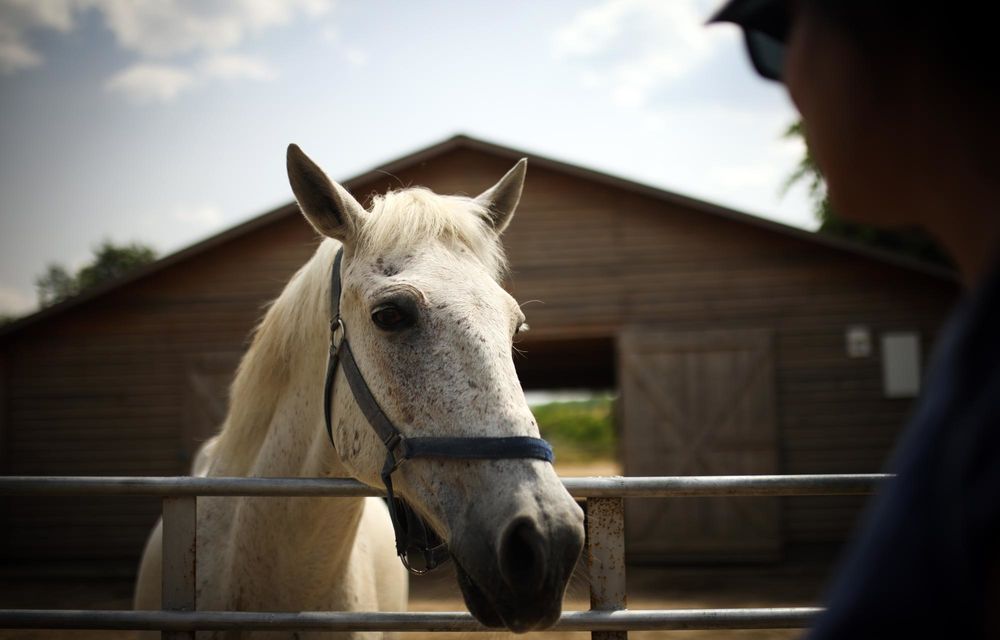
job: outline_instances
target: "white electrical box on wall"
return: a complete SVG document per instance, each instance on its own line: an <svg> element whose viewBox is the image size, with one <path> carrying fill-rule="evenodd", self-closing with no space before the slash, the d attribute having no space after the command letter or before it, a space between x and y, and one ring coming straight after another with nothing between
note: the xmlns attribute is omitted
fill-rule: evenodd
<svg viewBox="0 0 1000 640"><path fill-rule="evenodd" d="M871 329L865 325L852 325L847 327L845 334L845 349L849 358L865 358L871 356L872 350Z"/></svg>
<svg viewBox="0 0 1000 640"><path fill-rule="evenodd" d="M911 398L917 396L920 390L921 373L920 350L920 338L918 332L889 332L881 335L881 348L884 396L888 398Z"/></svg>

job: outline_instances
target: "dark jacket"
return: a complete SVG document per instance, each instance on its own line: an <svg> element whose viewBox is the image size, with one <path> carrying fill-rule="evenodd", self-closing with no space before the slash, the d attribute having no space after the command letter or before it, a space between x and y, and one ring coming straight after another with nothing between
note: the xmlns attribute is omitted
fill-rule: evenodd
<svg viewBox="0 0 1000 640"><path fill-rule="evenodd" d="M808 637L812 640L878 638L976 638L1000 636L1000 433L1000 269L972 294L968 294L954 313L940 339L917 408L891 460L888 471L897 474L874 499L854 537L826 598L828 610L820 616Z"/></svg>

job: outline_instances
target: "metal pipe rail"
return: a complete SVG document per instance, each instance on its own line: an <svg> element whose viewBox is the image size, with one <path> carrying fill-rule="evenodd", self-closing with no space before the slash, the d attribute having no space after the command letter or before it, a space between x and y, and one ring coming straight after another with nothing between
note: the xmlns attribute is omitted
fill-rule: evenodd
<svg viewBox="0 0 1000 640"><path fill-rule="evenodd" d="M494 632L498 630L485 627L466 612L386 613L362 612L309 612L287 613L202 611L190 612L156 611L73 610L2 610L0 614L0 628L91 629L114 630L155 630L189 632L197 630L348 631L366 630L388 632L422 631L427 632ZM711 630L802 628L821 609L804 607L799 608L654 610L588 611L565 611L551 631Z"/></svg>
<svg viewBox="0 0 1000 640"><path fill-rule="evenodd" d="M336 478L158 477L23 476L2 476L0 480L0 495L68 496L97 495L116 495L170 497L195 496L323 497L359 497L384 495L384 490L371 487L352 479ZM877 485L889 478L889 474L799 475L637 477L573 477L561 479L570 494L579 498L645 498L692 497L866 495L872 493Z"/></svg>
<svg viewBox="0 0 1000 640"><path fill-rule="evenodd" d="M164 638L193 638L196 630L236 630L419 631L488 631L469 614L462 612L405 613L363 612L310 612L288 613L197 611L195 597L197 500L198 496L287 497L358 497L383 495L383 491L346 478L44 477L38 476L0 476L0 496L127 495L161 497L163 522L162 611L0 610L0 628L101 629L161 630ZM813 608L700 609L684 610L626 610L624 535L624 498L677 497L866 495L891 476L883 474L849 475L801 475L563 478L564 485L573 497L588 499L587 558L591 579L591 611L565 612L553 628L558 631L591 630L594 640L626 640L628 630L802 628L820 609Z"/></svg>

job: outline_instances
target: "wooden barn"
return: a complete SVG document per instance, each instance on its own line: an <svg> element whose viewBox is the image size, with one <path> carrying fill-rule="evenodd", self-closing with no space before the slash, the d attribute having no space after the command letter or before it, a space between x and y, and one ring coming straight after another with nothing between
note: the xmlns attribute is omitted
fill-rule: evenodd
<svg viewBox="0 0 1000 640"><path fill-rule="evenodd" d="M931 343L959 289L951 273L671 193L548 159L532 156L522 204L504 239L513 270L509 285L517 299L544 301L525 307L531 325L516 361L525 389L618 388L624 468L628 475L876 472L881 468L910 408ZM127 279L53 306L0 329L0 473L10 475L168 475L186 473L198 443L213 433L225 412L227 385L263 306L311 254L319 240L291 203L158 261ZM788 547L842 542L862 503L856 498L745 499L648 501L628 505L628 552L634 560L777 558ZM0 502L0 562L134 562L160 507L155 499L125 498L85 500L51 498ZM360 198L404 184L424 185L443 193L479 194L525 153L459 135L344 182Z"/></svg>

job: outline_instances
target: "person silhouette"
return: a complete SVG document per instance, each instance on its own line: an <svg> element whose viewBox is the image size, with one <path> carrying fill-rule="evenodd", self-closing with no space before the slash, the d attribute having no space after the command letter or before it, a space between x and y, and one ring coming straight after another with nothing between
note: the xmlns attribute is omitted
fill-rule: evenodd
<svg viewBox="0 0 1000 640"><path fill-rule="evenodd" d="M919 401L890 458L887 471L896 474L871 501L845 551L825 596L826 607L807 636L812 640L908 637L973 638L1000 636L1000 208L997 204L1000 166L993 158L1000 138L1000 87L996 74L997 51L991 25L978 5L885 0L730 0L708 22L732 22L742 28L750 60L760 76L783 83L801 116L808 147L826 182L830 204L841 217L882 228L920 226L934 237L953 258L966 291L938 340Z"/></svg>

